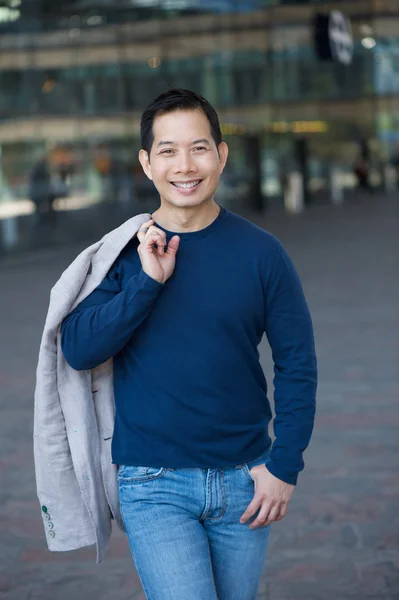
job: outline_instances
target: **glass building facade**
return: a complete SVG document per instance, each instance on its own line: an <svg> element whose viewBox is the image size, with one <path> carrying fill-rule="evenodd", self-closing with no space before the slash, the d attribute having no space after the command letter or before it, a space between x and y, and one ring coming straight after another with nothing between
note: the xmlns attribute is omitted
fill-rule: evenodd
<svg viewBox="0 0 399 600"><path fill-rule="evenodd" d="M51 3L47 0L10 0L0 10L0 218L32 211L32 174L45 158L61 211L104 201L132 202L154 194L151 184L147 183L138 166L140 113L149 101L169 87L185 87L201 93L216 107L231 154L220 192L221 203L253 202L258 208L266 197L271 202L281 202L286 172L294 168L305 169L308 201L327 190L332 169L338 168L346 175L345 186L353 186L352 169L359 152L372 157L377 184L379 164L396 160L399 83L399 7L394 0L349 0L344 2L264 0L242 1L179 0L122 2L92 1ZM319 60L314 48L314 14L326 14L335 9L342 10L350 20L353 34L353 58L350 64Z"/></svg>

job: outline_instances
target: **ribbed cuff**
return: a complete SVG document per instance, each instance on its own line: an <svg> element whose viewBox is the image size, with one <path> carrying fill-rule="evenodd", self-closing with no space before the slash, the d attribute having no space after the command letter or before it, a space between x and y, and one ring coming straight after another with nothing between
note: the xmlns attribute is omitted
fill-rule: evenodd
<svg viewBox="0 0 399 600"><path fill-rule="evenodd" d="M284 469L280 466L273 462L273 461L270 457L266 462L266 466L270 473L282 481L289 484L293 485L297 485L298 474L297 472L289 471Z"/></svg>

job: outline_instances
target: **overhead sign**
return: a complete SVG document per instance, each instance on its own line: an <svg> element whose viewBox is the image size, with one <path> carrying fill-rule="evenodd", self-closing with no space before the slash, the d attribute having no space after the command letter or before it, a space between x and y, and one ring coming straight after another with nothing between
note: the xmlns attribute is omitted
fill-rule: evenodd
<svg viewBox="0 0 399 600"><path fill-rule="evenodd" d="M316 52L319 58L323 60L331 60L346 65L351 63L353 56L354 43L350 20L341 11L335 10L325 14L316 14L314 22L314 35Z"/></svg>

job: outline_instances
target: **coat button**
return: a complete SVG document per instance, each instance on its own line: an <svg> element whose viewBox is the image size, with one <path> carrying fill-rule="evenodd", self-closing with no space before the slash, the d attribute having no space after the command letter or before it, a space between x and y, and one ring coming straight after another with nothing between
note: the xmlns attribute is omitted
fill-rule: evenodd
<svg viewBox="0 0 399 600"><path fill-rule="evenodd" d="M45 513L44 516L45 520L50 521L51 518L49 514L47 513Z"/></svg>
<svg viewBox="0 0 399 600"><path fill-rule="evenodd" d="M47 513L48 510L46 506L43 505L41 508L44 513Z"/></svg>
<svg viewBox="0 0 399 600"><path fill-rule="evenodd" d="M46 524L48 529L53 529L54 526L52 522L50 521L49 520Z"/></svg>
<svg viewBox="0 0 399 600"><path fill-rule="evenodd" d="M48 533L49 537L54 538L55 536L55 532L53 531L49 531Z"/></svg>

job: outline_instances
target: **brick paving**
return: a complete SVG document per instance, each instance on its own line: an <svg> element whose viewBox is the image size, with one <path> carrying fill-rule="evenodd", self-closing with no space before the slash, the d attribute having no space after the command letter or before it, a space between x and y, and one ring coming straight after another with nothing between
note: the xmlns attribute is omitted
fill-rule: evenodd
<svg viewBox="0 0 399 600"><path fill-rule="evenodd" d="M286 519L273 527L267 564L258 600L399 600L399 355L398 198L373 197L363 201L352 201L339 208L318 205L297 218L272 212L255 220L279 237L292 255L302 278L314 321L320 370L317 422L311 445L305 456L306 468L300 479ZM95 565L93 548L67 553L49 553L46 548L35 490L32 453L32 396L37 352L51 285L84 244L73 245L7 258L1 263L0 326L1 334L0 357L0 600L87 600L144 600L123 534L115 530L107 558L101 566ZM269 349L262 342L261 359L267 374L272 373Z"/></svg>

